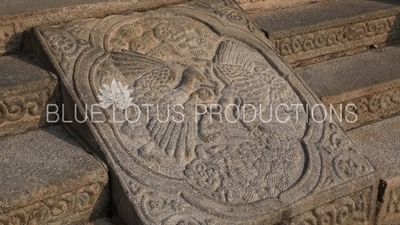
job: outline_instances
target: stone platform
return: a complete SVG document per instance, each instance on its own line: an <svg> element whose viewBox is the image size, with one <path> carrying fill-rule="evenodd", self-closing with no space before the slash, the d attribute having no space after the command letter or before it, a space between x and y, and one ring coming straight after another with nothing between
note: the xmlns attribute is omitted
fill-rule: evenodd
<svg viewBox="0 0 400 225"><path fill-rule="evenodd" d="M62 83L64 102L70 108L76 107L81 111L80 118L91 118L85 122L91 131L82 137L95 140L111 171L114 205L117 213L128 225L137 223L170 225L181 224L293 224L330 222L340 224L374 224L379 180L374 167L364 155L363 150L356 147L338 124L323 121L323 112L320 101L274 50L273 45L237 5L234 1L211 1L204 0L142 13L131 13L98 19L82 20L60 25L35 28L37 55L47 54ZM242 113L252 113L258 117L269 108L275 108L275 117L266 123L259 117L249 122L245 116L234 120ZM178 106L172 119L165 111L168 106ZM259 106L262 110L243 108L245 105ZM298 105L297 109L281 107L283 103L291 107ZM139 110L147 113L147 117L140 117ZM218 115L218 105L225 110ZM149 107L145 104L158 105L157 109ZM285 123L279 118L289 118ZM164 112L159 115L159 106Z"/></svg>

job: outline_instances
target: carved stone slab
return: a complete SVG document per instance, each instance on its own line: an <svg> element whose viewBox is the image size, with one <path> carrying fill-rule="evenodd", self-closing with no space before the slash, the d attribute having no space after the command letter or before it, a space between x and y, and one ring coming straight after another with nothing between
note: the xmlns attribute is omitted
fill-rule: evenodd
<svg viewBox="0 0 400 225"><path fill-rule="evenodd" d="M356 149L340 127L336 123L320 122L324 117L322 107L315 107L319 102L274 51L272 45L244 14L234 1L195 1L187 4L147 12L113 16L102 19L90 19L57 26L36 28L36 35L60 76L63 84L82 114L91 118L88 125L127 198L116 203L118 209L133 206L144 224L273 224L289 219L335 200L373 186L373 167L360 150ZM128 223L133 224L133 211L120 214ZM369 206L366 211L368 221L371 211ZM245 115L255 115L255 119L249 118Z"/></svg>
<svg viewBox="0 0 400 225"><path fill-rule="evenodd" d="M27 57L5 56L0 57L0 75L1 79L0 84L0 137L23 132L40 127L46 126L46 112L45 114L46 105L52 103L53 105L56 101L57 85L57 80L47 71L42 69Z"/></svg>

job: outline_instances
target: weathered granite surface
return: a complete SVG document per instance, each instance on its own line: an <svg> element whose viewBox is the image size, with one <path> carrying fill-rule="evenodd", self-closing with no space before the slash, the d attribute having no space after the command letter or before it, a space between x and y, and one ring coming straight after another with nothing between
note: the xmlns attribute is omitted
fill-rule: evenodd
<svg viewBox="0 0 400 225"><path fill-rule="evenodd" d="M46 106L47 104L56 102L56 96L57 82L56 77L40 67L27 57L11 56L0 57L0 136L13 134L40 127L46 126Z"/></svg>
<svg viewBox="0 0 400 225"><path fill-rule="evenodd" d="M400 45L394 45L379 49L375 49L352 56L348 56L312 65L297 68L296 71L324 103L328 107L332 106L337 112L341 111L341 115L343 126L347 129L352 129L374 121L381 120L400 113L400 75L398 71L400 71Z"/></svg>
<svg viewBox="0 0 400 225"><path fill-rule="evenodd" d="M108 192L108 176L106 171L96 159L90 155L60 126L55 126L6 138L0 139L0 224L52 224L56 225L75 224L81 224L104 217L107 213L109 201Z"/></svg>
<svg viewBox="0 0 400 225"><path fill-rule="evenodd" d="M278 0L280 1L274 0L237 0L241 7L247 11L251 12L255 12L263 10L272 10L288 8L311 4L320 3L322 3L330 0Z"/></svg>
<svg viewBox="0 0 400 225"><path fill-rule="evenodd" d="M305 65L333 58L344 55L358 53L366 50L373 46L379 46L394 42L400 39L400 3L396 0L378 1L338 0L325 3L282 10L261 12L250 16L259 27L266 31L270 40L274 43L275 47L281 56L294 66Z"/></svg>
<svg viewBox="0 0 400 225"><path fill-rule="evenodd" d="M334 123L310 121L306 118L312 114L315 121L323 119L323 109L314 106L321 103L273 50L273 46L246 16L234 1L209 1L205 0L143 13L135 13L78 21L58 26L37 27L34 32L57 71L64 86L74 102L67 107L77 106L87 122L111 169L114 204L118 214L129 224L137 224L138 218L145 224L269 224L293 222L322 221L334 214L334 221L344 224L368 224L373 220L375 204L369 200L378 194L374 168L364 156L362 150L356 148L338 125ZM275 109L275 114L269 122L260 120L260 111L251 108L237 109L248 104L264 109ZM235 120L242 112L258 116L254 120L244 117ZM168 106L175 107L172 116L168 114ZM225 109L218 117L218 105ZM147 108L146 103L158 106ZM288 104L288 110L280 104Z"/></svg>
<svg viewBox="0 0 400 225"><path fill-rule="evenodd" d="M400 113L400 46L399 44L378 49L374 49L352 56L348 56L312 65L297 68L296 71L324 103L327 106L332 105L337 112L343 112L338 116L342 118L343 126L347 129L359 127L365 124L386 118ZM350 107L346 111L346 106L355 105ZM357 120L355 122L355 116L357 116ZM341 106L343 110L339 110Z"/></svg>
<svg viewBox="0 0 400 225"><path fill-rule="evenodd" d="M18 0L6 1L0 1L0 54L8 51L19 50L22 46L23 32L33 27L43 25L58 24L80 19L91 18L98 18L113 14L117 14L128 10L139 11L152 9L163 6L185 1L186 0L154 0L150 1L146 0L81 0L64 1L44 0L35 1L25 0Z"/></svg>
<svg viewBox="0 0 400 225"><path fill-rule="evenodd" d="M52 0L0 0L0 54L5 52L18 51L22 47L23 37L23 32L35 26L58 24L80 19L93 18L100 18L109 15L121 13L128 10L137 11L141 11L153 9L164 6L185 2L189 0L95 0L70 0L66 1ZM273 0L239 0L240 4L244 9L249 11L260 10L269 10L279 8L283 8L312 3L326 1L328 0L281 0L277 1Z"/></svg>
<svg viewBox="0 0 400 225"><path fill-rule="evenodd" d="M110 218L103 218L98 220L97 220L93 222L91 222L85 225L112 225L114 224ZM121 224L116 224L119 225Z"/></svg>
<svg viewBox="0 0 400 225"><path fill-rule="evenodd" d="M400 117L399 116L362 127L349 132L349 136L354 140L357 145L365 150L365 154L376 167L380 174L382 180L380 189L381 189L378 200L380 206L378 211L377 224L380 225L393 225L400 224L400 137Z"/></svg>

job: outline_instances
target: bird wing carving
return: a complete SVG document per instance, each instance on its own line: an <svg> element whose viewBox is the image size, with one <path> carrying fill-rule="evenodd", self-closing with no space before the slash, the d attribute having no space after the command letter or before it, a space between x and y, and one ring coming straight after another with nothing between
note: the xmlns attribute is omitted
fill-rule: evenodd
<svg viewBox="0 0 400 225"><path fill-rule="evenodd" d="M142 104L152 104L149 114L149 121L143 122L142 127L145 127L147 133L151 141L138 150L140 154L148 156L154 153L155 149L162 150L166 156L172 157L181 162L193 157L194 153L194 147L192 147L196 130L195 123L187 120L177 124L176 120L171 119L172 115L167 112L173 111L173 107L178 104L183 105L188 101L193 93L194 83L201 76L192 68L188 68L181 74L176 74L176 69L164 62L142 54L134 52L113 52L112 57L113 63L128 80L134 83L135 92L133 97L135 102ZM127 123L124 126L125 132L132 133L133 130L137 130L137 126Z"/></svg>
<svg viewBox="0 0 400 225"><path fill-rule="evenodd" d="M246 104L254 104L258 106L260 104L267 106L272 103L284 102L288 102L288 94L291 95L291 88L269 65L261 55L260 53L251 50L243 44L232 41L225 41L220 44L215 57L214 58L214 70L217 77L226 84L231 93L233 92Z"/></svg>
<svg viewBox="0 0 400 225"><path fill-rule="evenodd" d="M171 66L160 60L135 52L130 52L127 51L123 52L112 52L111 56L112 62L127 79L130 82L132 82L135 89L135 93L134 100L138 102L146 102L146 104L154 104L173 87L179 78Z"/></svg>
<svg viewBox="0 0 400 225"><path fill-rule="evenodd" d="M145 74L149 74L152 71L166 67L167 67L164 62L137 52L129 51L124 51L122 52L112 52L111 56L113 64L117 66L120 71L126 76L132 76L139 77Z"/></svg>

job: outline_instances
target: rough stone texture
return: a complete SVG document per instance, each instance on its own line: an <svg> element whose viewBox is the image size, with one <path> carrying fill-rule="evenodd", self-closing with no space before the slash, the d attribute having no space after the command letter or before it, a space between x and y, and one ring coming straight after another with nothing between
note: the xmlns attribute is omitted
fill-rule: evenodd
<svg viewBox="0 0 400 225"><path fill-rule="evenodd" d="M85 225L112 225L114 224L110 218L103 218L98 220L97 220L93 222L91 222Z"/></svg>
<svg viewBox="0 0 400 225"><path fill-rule="evenodd" d="M0 1L0 54L2 53L21 48L23 35L24 31L36 26L52 24L58 24L81 19L97 17L100 18L108 15L120 13L129 10L140 11L152 9L163 6L185 1L186 0L155 0L151 1L145 0L83 0L64 1L42 0L37 1L23 0L11 1Z"/></svg>
<svg viewBox="0 0 400 225"><path fill-rule="evenodd" d="M49 103L55 103L56 100L55 95L58 82L55 77L45 70L39 67L27 57L9 56L0 57L0 136L21 132L46 125L46 105Z"/></svg>
<svg viewBox="0 0 400 225"><path fill-rule="evenodd" d="M308 66L297 68L296 71L304 80L324 103L328 108L331 104L338 112L342 111L343 125L346 129L350 129L358 127L364 124L392 116L400 112L400 45L394 45L372 50L357 55L340 58ZM355 107L349 107L346 111L346 106L350 106L352 103ZM354 124L355 115L357 116L357 120ZM339 110L342 105L343 110Z"/></svg>
<svg viewBox="0 0 400 225"><path fill-rule="evenodd" d="M364 150L366 155L377 168L381 175L380 176L384 182L381 188L381 204L377 220L377 225L389 225L400 224L400 141L399 137L400 131L400 117L395 117L363 127L349 132L349 136L354 140L356 144Z"/></svg>
<svg viewBox="0 0 400 225"><path fill-rule="evenodd" d="M36 28L35 33L58 73L65 89L85 117L93 118L87 122L111 169L116 212L129 224L137 224L138 217L145 224L272 224L287 221L307 221L309 216L322 221L333 214L335 222L345 224L368 224L373 219L375 204L367 200L376 195L375 169L363 155L362 151L355 148L342 129L334 123L308 122L310 107L320 103L275 52L272 45L244 14L234 1L200 1L144 13L136 13L79 21L62 25ZM240 112L233 107L228 108L231 102L240 106L251 104L264 110L268 108L275 109L276 116L263 124L259 118L247 123L244 117L232 123ZM149 115L134 121L138 114L130 107L132 102ZM182 106L178 113L166 119L167 106ZM318 107L313 110L314 119L321 119L324 112ZM213 104L218 104L226 110L220 116L212 115L217 110ZM197 117L195 113L200 103L205 105L204 113ZM282 103L289 104L289 109L277 107ZM283 116L290 120L285 123L278 123ZM145 104L158 104L147 110ZM255 113L247 108L245 113ZM101 104L97 111L94 104ZM291 105L298 104L297 110Z"/></svg>
<svg viewBox="0 0 400 225"><path fill-rule="evenodd" d="M268 12L262 12L250 16L256 24L269 34L268 36L275 46L280 55L294 66L309 64L347 54L352 54L369 49L370 46L378 46L393 42L400 38L400 3L394 0L384 1L378 1L338 0L325 3L290 9Z"/></svg>
<svg viewBox="0 0 400 225"><path fill-rule="evenodd" d="M106 216L108 203L108 176L106 171L96 159L90 155L61 127L55 126L3 139L0 142L0 224L80 224Z"/></svg>
<svg viewBox="0 0 400 225"><path fill-rule="evenodd" d="M100 18L108 15L121 13L127 10L140 11L154 9L162 6L175 4L181 2L186 2L187 0L93 0L72 0L67 1L49 0L14 0L10 1L6 0L0 1L0 54L6 52L17 50L21 48L23 36L23 32L35 26L65 23L70 21L95 17ZM290 7L298 5L307 4L311 2L322 2L328 0L282 0L278 1L272 0L240 0L241 6L248 10L273 9Z"/></svg>
<svg viewBox="0 0 400 225"><path fill-rule="evenodd" d="M377 220L377 225L396 225L400 224L400 201L399 203L400 195L400 174L399 173L395 176L386 177L384 180L384 184L385 190L384 194L382 198L382 202L379 208ZM398 172L399 167L397 163L396 165L387 165L392 167L392 169L396 168Z"/></svg>

